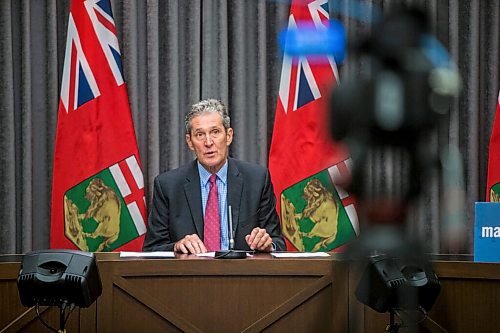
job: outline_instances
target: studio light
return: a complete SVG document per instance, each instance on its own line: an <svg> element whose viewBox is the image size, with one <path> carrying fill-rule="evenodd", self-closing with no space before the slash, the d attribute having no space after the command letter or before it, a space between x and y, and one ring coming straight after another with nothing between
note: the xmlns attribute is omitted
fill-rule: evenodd
<svg viewBox="0 0 500 333"><path fill-rule="evenodd" d="M39 317L43 324L48 327L39 315L39 306L58 306L60 310L60 331L64 331L64 325L66 321L65 310L70 308L70 314L74 307L88 307L102 294L102 286L94 254L85 252L70 250L42 250L30 252L24 255L17 281L18 289L21 302L24 306L29 307L35 306Z"/></svg>
<svg viewBox="0 0 500 333"><path fill-rule="evenodd" d="M391 316L390 328L389 332L397 332L398 325L394 325L394 314L415 311L425 314L431 309L437 298L440 292L441 287L437 276L433 270L429 261L422 257L396 257L383 254L370 256L367 264L355 292L357 299L364 304L378 312L389 312Z"/></svg>

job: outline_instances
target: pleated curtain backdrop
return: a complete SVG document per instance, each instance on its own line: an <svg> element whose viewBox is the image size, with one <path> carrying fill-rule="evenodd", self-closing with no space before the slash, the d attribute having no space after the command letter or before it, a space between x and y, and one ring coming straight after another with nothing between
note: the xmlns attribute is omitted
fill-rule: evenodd
<svg viewBox="0 0 500 333"><path fill-rule="evenodd" d="M183 118L190 105L201 99L211 97L222 99L228 106L235 134L231 156L266 165L270 146L281 67L281 54L277 42L277 34L287 23L290 2L281 0L117 0L112 2L121 50L124 69L149 200L154 177L159 173L190 161L193 157L185 144ZM69 1L49 0L0 0L0 253L19 253L49 247L50 208L52 164L62 66L64 58ZM447 48L458 65L463 81L463 92L451 108L448 125L428 140L431 148L451 143L458 145L464 160L464 185L466 196L467 243L457 249L450 249L445 242L440 217L442 180L438 177L430 179L429 185L410 216L410 229L428 240L428 251L442 253L455 252L472 253L473 203L484 199L489 135L491 130L499 86L498 74L500 11L498 0L430 0L403 2L422 6L430 12L434 33ZM374 173L383 170L385 184L374 179L367 185L377 188L405 177L397 153L386 152L370 157L370 168ZM341 3L341 11L332 15L345 24L349 40L370 32L371 24L349 17L353 15L352 1L330 1L331 6ZM341 82L367 70L362 63L346 62L340 69ZM366 6L378 6L384 13L403 0L372 1L359 1Z"/></svg>

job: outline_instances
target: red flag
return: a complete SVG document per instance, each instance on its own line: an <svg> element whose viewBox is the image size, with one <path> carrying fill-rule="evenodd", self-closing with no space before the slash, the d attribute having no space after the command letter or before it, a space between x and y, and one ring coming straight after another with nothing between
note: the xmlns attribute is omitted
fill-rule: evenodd
<svg viewBox="0 0 500 333"><path fill-rule="evenodd" d="M488 171L487 182L487 186L486 201L496 202L500 202L500 91L498 96L496 112L492 131L490 140L489 151Z"/></svg>
<svg viewBox="0 0 500 333"><path fill-rule="evenodd" d="M347 153L341 145L333 143L329 138L327 114L328 110L329 92L338 80L337 69L333 57L325 56L308 57L304 56L291 57L285 54L283 62L273 135L269 159L269 166L277 200L277 209L281 219L283 233L286 239L288 250L309 251L329 251L337 248L354 237L358 232L358 221L352 198L335 184L338 178L350 174L350 160ZM294 29L302 24L322 29L328 25L328 0L301 0L292 2L289 19L288 29Z"/></svg>
<svg viewBox="0 0 500 333"><path fill-rule="evenodd" d="M109 0L72 0L68 23L68 29L60 99L54 157L51 220L51 248L75 248L86 251L141 250L142 246L146 214L143 176L122 68L121 59L115 25Z"/></svg>

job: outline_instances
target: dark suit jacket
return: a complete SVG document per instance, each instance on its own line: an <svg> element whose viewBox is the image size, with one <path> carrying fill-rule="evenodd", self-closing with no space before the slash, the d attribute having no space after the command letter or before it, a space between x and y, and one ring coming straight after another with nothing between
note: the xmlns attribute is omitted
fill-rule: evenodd
<svg viewBox="0 0 500 333"><path fill-rule="evenodd" d="M161 174L154 180L154 190L147 231L143 248L144 251L172 251L175 243L187 235L196 234L203 240L203 219L200 180L196 160L189 164ZM235 249L250 250L244 238L255 227L265 228L275 244L276 250L281 251L287 250L281 234L278 216L275 209L275 199L273 189L268 170L261 166L229 158L228 163L228 185L227 203L232 206L233 226L235 233Z"/></svg>

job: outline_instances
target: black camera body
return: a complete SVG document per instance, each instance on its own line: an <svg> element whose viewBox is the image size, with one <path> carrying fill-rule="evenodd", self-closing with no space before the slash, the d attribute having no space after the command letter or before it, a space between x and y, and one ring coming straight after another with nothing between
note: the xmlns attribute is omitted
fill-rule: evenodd
<svg viewBox="0 0 500 333"><path fill-rule="evenodd" d="M453 68L445 69L439 66L449 62L445 51L436 54L438 42L430 36L427 17L423 12L417 10L403 9L396 11L374 26L371 36L352 46L352 53L361 61L368 63L369 71L352 80L344 82L332 91L330 106L330 123L331 135L334 140L346 143L353 159L353 182L348 189L362 199L365 187L361 182L364 177L362 168L370 151L381 149L393 149L404 153L408 162L407 186L399 199L406 200L419 194L421 187L420 179L430 167L434 167L438 158L438 151L430 151L425 141L440 122L448 115L451 99L458 92L450 86L457 86L451 73L456 73Z"/></svg>

